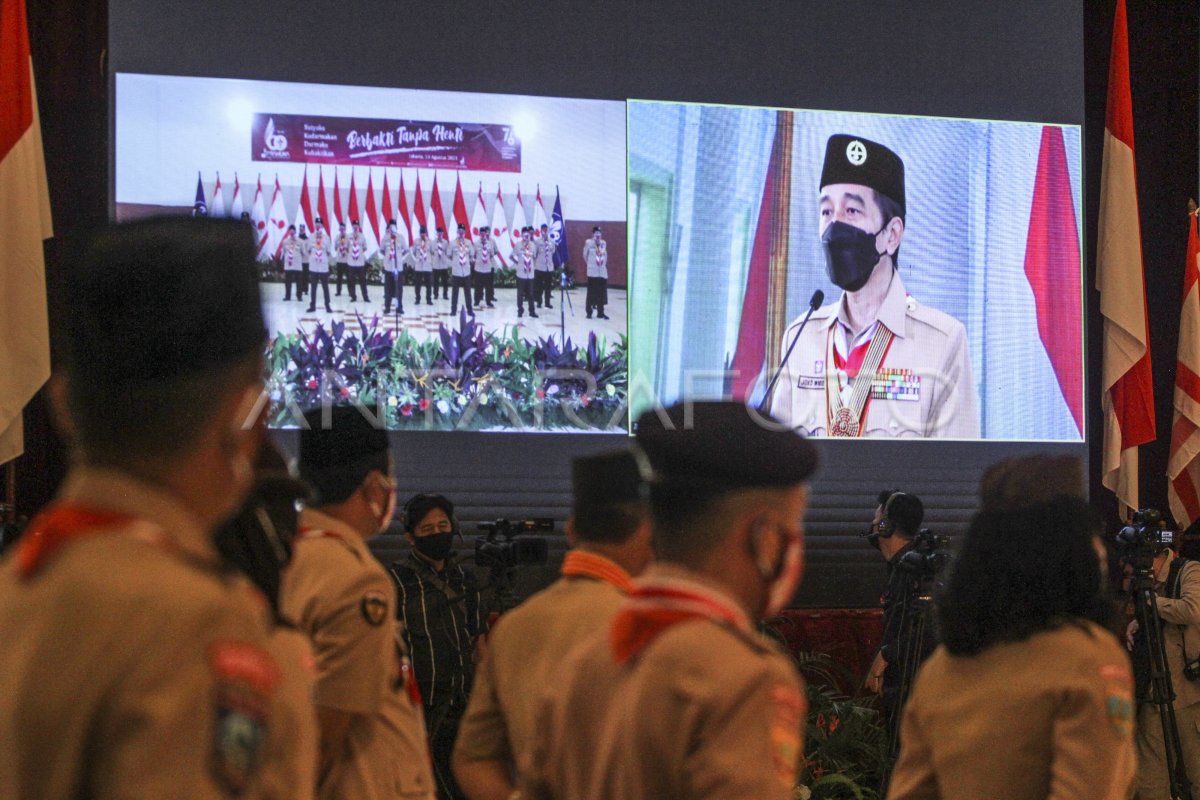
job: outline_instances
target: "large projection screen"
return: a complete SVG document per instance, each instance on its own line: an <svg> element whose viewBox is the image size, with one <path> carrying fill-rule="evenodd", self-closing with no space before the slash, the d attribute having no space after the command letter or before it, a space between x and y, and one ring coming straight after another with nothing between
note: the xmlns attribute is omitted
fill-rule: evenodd
<svg viewBox="0 0 1200 800"><path fill-rule="evenodd" d="M173 76L617 102L637 99L671 104L827 111L834 114L891 117L984 121L998 131L1057 129L1063 132L1076 212L1084 207L1078 181L1078 143L1084 114L1083 21L1079 0L1020 0L1006 4L964 4L948 0L875 3L868 18L841 5L778 1L749 5L710 1L662 5L623 0L614 3L508 4L492 13L451 4L410 8L363 0L341 3L335 12L308 5L287 9L256 0L163 8L146 0L115 0L110 5L109 73ZM1072 433L1060 408L1020 433L1021 415L1041 411L1020 405L1027 387L1047 387L1046 363L1035 364L1036 343L1028 338L1029 319L1014 312L988 327L1008 328L1023 341L1020 351L993 355L1016 360L1008 397L981 393L980 440L820 440L823 465L812 485L808 573L796 602L811 606L870 606L877 602L882 569L877 554L858 540L879 490L895 487L923 496L930 527L952 534L960 532L974 508L978 477L986 465L1004 456L1035 451L1087 455L1082 428ZM400 431L394 439L402 491L442 490L456 498L465 523L501 516L566 516L571 457L622 444L621 434L509 434ZM990 308L937 293L944 288L928 284L912 289L925 302L953 307L968 331ZM683 176L681 158L647 172L630 128L628 177ZM794 316L814 287L799 269L788 295L788 314ZM1011 169L1012 187L1028 185L1037 150L1025 150ZM817 264L813 228L796 239L798 263ZM1028 225L1029 211L1014 200L1011 212L998 221L1015 230ZM921 271L915 240L900 260ZM960 212L986 223L991 209L970 206ZM978 389L983 385L983 351L972 362ZM643 298L631 287L628 309L636 317ZM639 234L627 199L629 238ZM631 243L629 269L637 280L636 247ZM797 205L812 201L808 188L794 196ZM707 333L726 341L728 323ZM1022 254L1010 246L1003 258L1020 260ZM1009 180L1008 171L997 176L997 188ZM908 142L888 140L903 152ZM969 190L965 203L979 202Z"/></svg>

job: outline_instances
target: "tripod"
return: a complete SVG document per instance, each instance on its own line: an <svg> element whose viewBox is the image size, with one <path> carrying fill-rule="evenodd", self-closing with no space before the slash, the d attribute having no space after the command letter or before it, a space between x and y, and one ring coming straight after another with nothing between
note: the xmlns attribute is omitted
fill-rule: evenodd
<svg viewBox="0 0 1200 800"><path fill-rule="evenodd" d="M906 570L904 587L892 620L899 627L895 657L899 675L896 693L890 707L886 709L885 730L887 753L882 766L880 786L882 791L886 788L900 749L900 724L916 673L925 658L931 625L933 575L922 575ZM906 565L902 562L895 568L904 570Z"/></svg>
<svg viewBox="0 0 1200 800"><path fill-rule="evenodd" d="M1131 581L1131 590L1138 629L1149 657L1150 674L1146 700L1158 707L1162 730L1171 797L1175 800L1192 800L1191 784L1187 776L1173 703L1175 694L1171 680L1162 633L1162 624L1158 611L1151 560L1138 558Z"/></svg>
<svg viewBox="0 0 1200 800"><path fill-rule="evenodd" d="M562 267L562 271L559 282L560 294L560 323L562 331L562 347L566 349L566 340L565 317L566 309L569 305L573 317L574 315L573 305L571 302L570 295L566 294L569 278L565 263Z"/></svg>

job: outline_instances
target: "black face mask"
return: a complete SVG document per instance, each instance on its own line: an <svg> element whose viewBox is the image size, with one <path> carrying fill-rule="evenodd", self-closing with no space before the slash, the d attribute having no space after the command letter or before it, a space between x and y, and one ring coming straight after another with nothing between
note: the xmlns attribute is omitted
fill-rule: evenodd
<svg viewBox="0 0 1200 800"><path fill-rule="evenodd" d="M872 547L877 550L881 550L881 543L880 545L881 534L877 531L873 531L867 534L863 534L863 536Z"/></svg>
<svg viewBox="0 0 1200 800"><path fill-rule="evenodd" d="M883 254L875 250L875 239L878 233L870 234L846 223L835 221L827 227L821 238L826 257L827 275L834 284L846 291L855 292L864 286Z"/></svg>
<svg viewBox="0 0 1200 800"><path fill-rule="evenodd" d="M422 555L433 561L440 561L446 559L452 551L453 532L440 532L414 538L414 548Z"/></svg>

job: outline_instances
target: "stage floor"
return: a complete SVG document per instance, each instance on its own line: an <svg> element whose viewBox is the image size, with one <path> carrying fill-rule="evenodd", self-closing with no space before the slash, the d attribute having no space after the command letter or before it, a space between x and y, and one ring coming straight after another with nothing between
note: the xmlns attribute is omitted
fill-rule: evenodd
<svg viewBox="0 0 1200 800"><path fill-rule="evenodd" d="M383 286L369 286L371 300L351 302L346 291L339 297L331 285L330 303L333 313L326 313L323 307L323 292L317 287L317 312L308 313L309 299L284 301L284 283L262 283L261 287L267 328L272 336L280 332L311 331L319 323L338 321L354 323L358 313L367 319L379 314L386 329L403 328L419 340L437 336L440 325L458 327L458 317L450 315L450 299L435 298L430 306L424 303L424 290L420 306L413 302L413 287L405 287L403 315L392 313L383 318ZM475 308L476 319L486 330L499 333L517 325L520 336L530 341L551 336L559 340L564 319L560 314L560 293L555 290L552 309L537 309L538 317L532 319L528 313L518 319L515 288L495 289L495 308ZM605 313L610 319L586 318L584 310L585 287L578 287L566 293L570 301L565 312L566 335L578 346L586 345L589 332L594 331L611 343L627 331L627 292L621 289L608 289L610 304L605 306ZM460 294L459 311L463 308Z"/></svg>

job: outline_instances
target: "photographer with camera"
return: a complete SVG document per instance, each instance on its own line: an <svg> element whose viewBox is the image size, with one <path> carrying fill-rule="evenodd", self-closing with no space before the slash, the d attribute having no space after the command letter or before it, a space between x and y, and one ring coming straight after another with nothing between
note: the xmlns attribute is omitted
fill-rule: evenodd
<svg viewBox="0 0 1200 800"><path fill-rule="evenodd" d="M574 508L565 530L572 549L564 558L560 580L503 616L489 637L488 651L479 669L455 748L454 769L460 784L473 800L505 800L511 797L520 773L526 772L539 688L554 684L565 654L577 643L607 627L632 586L632 577L641 573L653 558L649 514L642 496L642 480L636 461L630 451L622 450L576 459L573 464Z"/></svg>
<svg viewBox="0 0 1200 800"><path fill-rule="evenodd" d="M1174 695L1173 708L1183 766L1188 778L1193 782L1200 778L1200 563L1177 555L1175 551L1164 544L1157 544L1152 566L1157 614L1161 622L1161 638ZM1169 800L1171 796L1166 744L1158 706L1139 691L1138 723L1136 741L1138 757L1137 785L1139 800ZM1148 646L1147 638L1138 635L1136 620L1130 624L1128 642L1135 650L1135 663L1138 658L1137 648ZM1143 519L1147 511L1138 513Z"/></svg>
<svg viewBox="0 0 1200 800"><path fill-rule="evenodd" d="M463 797L449 768L452 750L473 678L474 667L480 656L488 611L475 576L463 568L453 553L453 538L459 533L452 502L440 493L420 493L409 499L402 510L405 536L412 549L405 560L391 564L390 572L397 587L398 609L423 702L439 799L452 800Z"/></svg>

